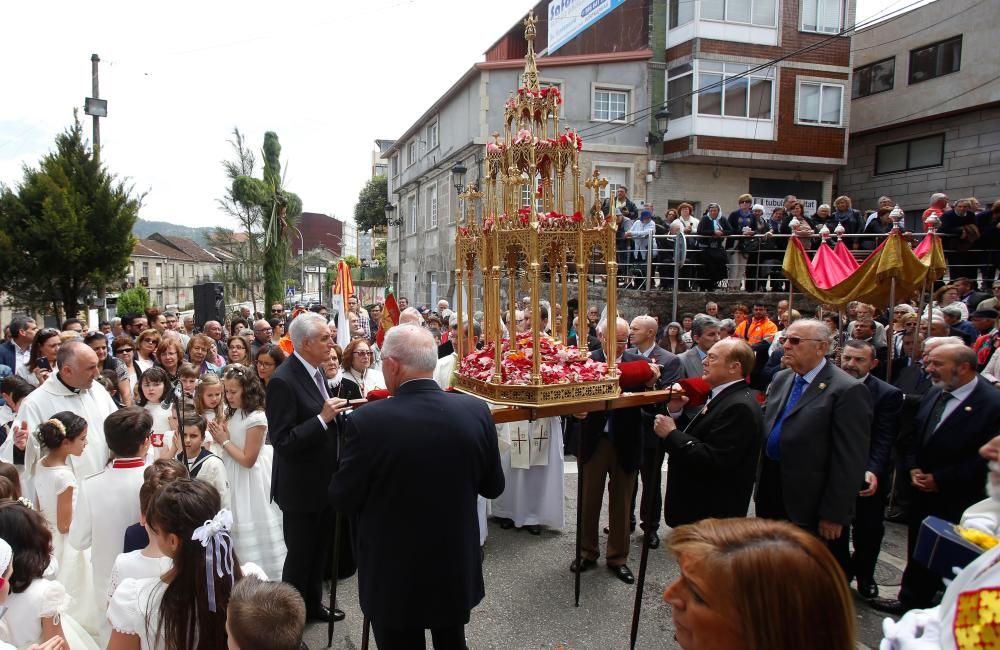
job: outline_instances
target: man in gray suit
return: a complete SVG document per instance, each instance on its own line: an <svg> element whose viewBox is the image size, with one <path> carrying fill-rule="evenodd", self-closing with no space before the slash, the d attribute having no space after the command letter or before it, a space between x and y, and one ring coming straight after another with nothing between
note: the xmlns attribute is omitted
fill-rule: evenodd
<svg viewBox="0 0 1000 650"><path fill-rule="evenodd" d="M708 352L719 339L719 321L711 316L701 315L694 319L691 329L691 335L694 346L678 356L684 378L703 377L703 363ZM691 419L701 410L702 406L694 406L685 409L685 414Z"/></svg>
<svg viewBox="0 0 1000 650"><path fill-rule="evenodd" d="M665 449L661 440L653 431L653 415L644 412L642 418L643 458L640 472L643 488L639 517L646 542L651 548L659 547L658 527L662 512L661 482L660 477L665 454ZM679 357L656 344L657 324L653 316L641 315L633 319L629 327L631 346L628 350L660 366L660 376L655 385L654 389L661 389L674 383L683 377ZM632 495L631 516L634 516L638 490L637 481ZM647 517L656 517L648 522Z"/></svg>
<svg viewBox="0 0 1000 650"><path fill-rule="evenodd" d="M781 337L786 369L777 373L769 388L764 408L765 449L761 459L756 498L756 514L761 517L787 520L822 537L847 574L849 570L849 558L837 541L846 533L853 516L858 491L864 488L873 410L871 397L867 387L826 360L832 333L822 321L802 319L792 323Z"/></svg>

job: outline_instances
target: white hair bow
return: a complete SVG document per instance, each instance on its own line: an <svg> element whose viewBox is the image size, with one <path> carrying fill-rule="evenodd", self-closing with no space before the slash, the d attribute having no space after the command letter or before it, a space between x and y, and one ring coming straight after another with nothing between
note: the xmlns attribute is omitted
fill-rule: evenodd
<svg viewBox="0 0 1000 650"><path fill-rule="evenodd" d="M212 520L206 520L203 525L194 530L191 539L200 542L205 549L206 555L205 559L209 612L216 612L215 581L213 573L217 573L218 577L233 576L234 572L233 544L229 532L233 524L233 517L231 511L227 509L221 509Z"/></svg>

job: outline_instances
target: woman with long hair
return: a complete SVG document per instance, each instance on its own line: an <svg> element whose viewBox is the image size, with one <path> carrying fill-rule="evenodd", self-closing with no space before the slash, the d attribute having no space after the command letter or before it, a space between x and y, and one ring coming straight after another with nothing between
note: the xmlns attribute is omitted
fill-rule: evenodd
<svg viewBox="0 0 1000 650"><path fill-rule="evenodd" d="M126 579L119 584L109 605L108 616L113 630L108 650L214 650L227 647L226 612L232 586L246 574L260 574L259 568L251 565L240 567L238 554L233 550L232 519L228 510L221 510L221 499L217 490L207 482L183 478L167 483L152 496L144 514L147 531L165 556L171 557L174 566L158 578Z"/></svg>
<svg viewBox="0 0 1000 650"><path fill-rule="evenodd" d="M369 390L386 388L385 380L380 371L372 368L373 354L371 347L367 340L363 338L356 338L350 342L344 350L343 364L344 380L352 382L359 388L362 397L366 396Z"/></svg>
<svg viewBox="0 0 1000 650"><path fill-rule="evenodd" d="M263 346L257 350L254 361L254 369L261 382L265 387L273 373L281 363L285 360L286 356L284 352L280 346L272 344Z"/></svg>
<svg viewBox="0 0 1000 650"><path fill-rule="evenodd" d="M676 640L683 650L707 648L739 648L747 650L852 650L855 646L855 616L852 600L842 570L819 538L789 523L755 518L710 519L675 528L667 544L678 560L681 576L664 591L664 600L672 606Z"/></svg>
<svg viewBox="0 0 1000 650"><path fill-rule="evenodd" d="M228 358L228 364L238 364L249 367L250 365L250 359L251 343L246 336L234 335L227 340Z"/></svg>
<svg viewBox="0 0 1000 650"><path fill-rule="evenodd" d="M682 331L680 323L676 322L670 322L666 327L663 335L658 343L659 346L668 351L675 354L680 354L688 349L686 344L682 340Z"/></svg>
<svg viewBox="0 0 1000 650"><path fill-rule="evenodd" d="M57 355L61 343L60 332L54 328L44 328L37 331L30 347L28 364L17 369L17 374L36 387L40 386L50 375L58 371L57 362Z"/></svg>

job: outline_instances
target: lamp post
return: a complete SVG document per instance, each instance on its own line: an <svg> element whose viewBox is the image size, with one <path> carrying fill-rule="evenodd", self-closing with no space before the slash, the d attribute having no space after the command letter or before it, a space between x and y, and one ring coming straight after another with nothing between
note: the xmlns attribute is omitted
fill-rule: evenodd
<svg viewBox="0 0 1000 650"><path fill-rule="evenodd" d="M397 274L401 274L401 234L398 228L402 220L401 218L394 218L394 214L397 206L388 201L384 207L386 216L387 226L391 226L397 228ZM394 287L394 291L399 291L399 287ZM387 287L389 283L387 277Z"/></svg>
<svg viewBox="0 0 1000 650"><path fill-rule="evenodd" d="M300 239L300 249L299 253L300 263L300 288L303 304L305 301L304 297L305 291L305 276L304 253L304 238L300 229L293 225L289 226L296 231Z"/></svg>

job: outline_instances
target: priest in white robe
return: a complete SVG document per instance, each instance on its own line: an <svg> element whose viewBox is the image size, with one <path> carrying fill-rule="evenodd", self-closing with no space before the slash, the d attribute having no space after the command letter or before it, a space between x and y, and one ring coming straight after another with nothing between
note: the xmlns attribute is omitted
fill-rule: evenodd
<svg viewBox="0 0 1000 650"><path fill-rule="evenodd" d="M58 353L58 373L51 375L45 382L22 401L17 416L17 422L27 422L29 434L25 448L25 469L21 481L27 486L31 486L36 464L45 453L34 433L39 425L61 411L70 411L84 418L88 425L87 445L81 457L70 456L67 461L72 467L78 481L103 469L110 457L104 434L104 420L118 408L101 384L94 382L100 371L96 353L87 345L78 341L63 343Z"/></svg>
<svg viewBox="0 0 1000 650"><path fill-rule="evenodd" d="M506 481L504 493L492 502L492 515L504 519L511 520L517 528L525 527L534 534L539 534L541 525L558 530L565 525L564 467L562 421L561 417L548 417L533 422L521 421L497 426L500 439L501 463Z"/></svg>

